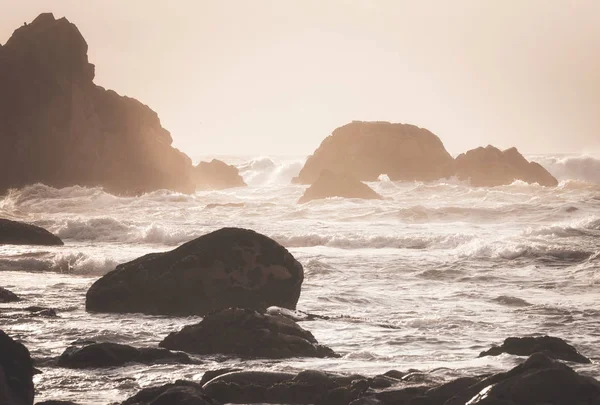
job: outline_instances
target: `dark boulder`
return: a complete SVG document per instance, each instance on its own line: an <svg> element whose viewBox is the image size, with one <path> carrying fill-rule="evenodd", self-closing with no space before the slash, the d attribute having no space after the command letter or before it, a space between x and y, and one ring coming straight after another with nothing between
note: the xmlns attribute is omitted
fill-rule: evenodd
<svg viewBox="0 0 600 405"><path fill-rule="evenodd" d="M309 331L303 329L293 321L285 317L262 314L250 309L230 308L209 314L198 324L185 326L181 331L169 334L159 345L165 348L199 354L228 354L252 358L325 357L335 357L336 355L330 348L320 345Z"/></svg>
<svg viewBox="0 0 600 405"><path fill-rule="evenodd" d="M349 175L340 174L336 174L329 170L323 170L318 179L305 191L303 195L298 201L298 203L304 203L318 199L323 199L331 197L356 198L361 199L382 199L382 197L367 185Z"/></svg>
<svg viewBox="0 0 600 405"><path fill-rule="evenodd" d="M219 160L214 159L210 162L200 162L193 170L193 178L197 189L215 189L215 190L247 186L236 167Z"/></svg>
<svg viewBox="0 0 600 405"><path fill-rule="evenodd" d="M567 343L562 339L556 337L546 336L539 337L510 337L506 339L501 346L494 346L488 350L480 353L479 357L490 356L496 356L504 353L521 356L529 356L540 351L551 358L579 363L591 363L590 359L582 355L572 346Z"/></svg>
<svg viewBox="0 0 600 405"><path fill-rule="evenodd" d="M0 245L4 244L19 245L44 245L51 246L62 245L64 244L61 239L43 228L33 225L21 222L0 218Z"/></svg>
<svg viewBox="0 0 600 405"><path fill-rule="evenodd" d="M57 187L76 185L104 187L107 191L122 194L138 194L159 189L168 189L184 192L193 192L195 188L191 178L192 162L186 155L173 147L170 133L162 127L158 115L147 106L134 99L122 96L94 84L95 68L88 61L88 45L76 26L65 18L55 19L51 13L43 13L30 23L18 28L0 50L0 170L0 194L10 188L17 188L36 183Z"/></svg>
<svg viewBox="0 0 600 405"><path fill-rule="evenodd" d="M58 361L58 366L69 368L97 368L121 366L130 363L142 363L146 364L167 363L179 363L188 364L192 362L187 354L183 353L172 352L168 350L159 348L137 348L125 345L113 343L95 343L82 347L72 346L66 349L60 357Z"/></svg>
<svg viewBox="0 0 600 405"><path fill-rule="evenodd" d="M214 405L221 405L221 403L206 395L202 388L199 384L189 381L177 380L176 382L157 387L145 388L133 396L121 403L121 405Z"/></svg>
<svg viewBox="0 0 600 405"><path fill-rule="evenodd" d="M47 400L49 401L37 402L36 405L80 405L71 401L55 400Z"/></svg>
<svg viewBox="0 0 600 405"><path fill-rule="evenodd" d="M503 151L490 145L486 147L480 147L469 151L460 155L456 158L456 175L461 180L468 180L472 186L478 186L491 187L495 186L508 185L516 180L520 180L529 183L537 183L543 186L555 187L559 183L549 172L536 162L528 162L514 147Z"/></svg>
<svg viewBox="0 0 600 405"><path fill-rule="evenodd" d="M34 389L33 380L34 370L33 363L28 350L23 344L17 342L7 335L4 331L0 330L0 404L13 405L32 405L34 400Z"/></svg>
<svg viewBox="0 0 600 405"><path fill-rule="evenodd" d="M5 303L16 302L21 300L17 295L10 291L2 287L0 287L0 303Z"/></svg>
<svg viewBox="0 0 600 405"><path fill-rule="evenodd" d="M323 170L330 170L336 173L344 173L362 181L375 181L381 174L387 174L392 181L429 181L454 176L454 160L446 150L438 137L429 131L412 125L383 122L367 122L355 121L333 131L329 137L325 138L317 150L308 159L294 182L301 184L311 184L317 180Z"/></svg>
<svg viewBox="0 0 600 405"><path fill-rule="evenodd" d="M86 307L87 311L110 312L136 312L152 314L181 315L203 315L213 311L234 306L264 310L273 305L294 309L299 298L304 275L302 265L281 245L269 238L253 231L239 228L224 228L195 239L169 252L149 254L119 266L95 282L88 291L86 297Z"/></svg>

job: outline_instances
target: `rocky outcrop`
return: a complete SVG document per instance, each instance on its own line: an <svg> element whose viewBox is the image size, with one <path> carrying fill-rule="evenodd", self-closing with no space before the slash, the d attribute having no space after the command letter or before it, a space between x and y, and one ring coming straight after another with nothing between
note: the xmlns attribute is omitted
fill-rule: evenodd
<svg viewBox="0 0 600 405"><path fill-rule="evenodd" d="M26 223L0 218L0 245L4 244L19 245L46 245L50 246L55 245L64 245L62 240L48 231L40 227Z"/></svg>
<svg viewBox="0 0 600 405"><path fill-rule="evenodd" d="M539 352L543 353L549 357L554 359L586 364L592 362L588 358L579 353L576 348L570 345L560 338L548 336L542 336L538 337L510 337L505 340L501 346L494 346L488 350L480 353L479 357L490 356L496 356L505 353L520 356L529 356L535 353Z"/></svg>
<svg viewBox="0 0 600 405"><path fill-rule="evenodd" d="M32 405L34 400L34 389L33 380L34 370L33 363L28 350L23 344L17 342L7 335L4 331L0 330L0 404L15 405Z"/></svg>
<svg viewBox="0 0 600 405"><path fill-rule="evenodd" d="M193 178L197 189L212 189L216 190L247 186L243 179L239 174L238 170L235 166L226 164L225 162L215 159L210 162L200 162L193 170Z"/></svg>
<svg viewBox="0 0 600 405"><path fill-rule="evenodd" d="M178 380L174 383L170 383L159 387L154 387L146 388L142 390L122 403L121 405L173 405L177 404L188 405L221 405L221 403L207 396L199 384L189 381Z"/></svg>
<svg viewBox="0 0 600 405"><path fill-rule="evenodd" d="M429 131L412 125L383 122L365 122L355 121L333 131L331 135L324 140L314 154L308 158L303 168L294 182L301 184L311 184L317 180L324 169L349 175L361 181L375 181L380 175L385 174L393 181L429 181L454 176L454 160L446 150L438 137Z"/></svg>
<svg viewBox="0 0 600 405"><path fill-rule="evenodd" d="M94 84L95 67L88 62L87 44L77 27L65 18L55 19L51 13L40 14L32 23L19 27L4 46L0 48L0 162L0 192L34 183L42 183L55 187L63 187L73 185L102 186L111 193L136 194L159 189L170 189L183 192L192 192L195 188L191 178L192 162L187 156L171 146L172 138L168 131L162 127L157 114L145 105L134 99L122 96Z"/></svg>
<svg viewBox="0 0 600 405"><path fill-rule="evenodd" d="M537 183L543 186L554 187L559 183L549 172L536 162L528 162L514 147L503 151L490 145L486 147L480 147L469 151L456 157L456 175L461 180L469 181L472 186L481 186L490 187L510 184L516 180L520 180L529 183Z"/></svg>
<svg viewBox="0 0 600 405"><path fill-rule="evenodd" d="M159 345L165 348L199 354L229 354L251 358L327 357L336 357L335 353L329 348L318 344L313 335L299 326L293 321L285 317L262 314L250 309L230 308L207 315L199 324L185 326L181 331L169 334Z"/></svg>
<svg viewBox="0 0 600 405"><path fill-rule="evenodd" d="M130 363L156 364L173 363L190 364L191 360L188 355L184 353L172 352L168 350L159 348L137 348L126 345L113 343L93 343L83 347L71 346L65 350L58 360L58 366L68 368L74 368L78 369L89 368L100 368L121 366Z"/></svg>
<svg viewBox="0 0 600 405"><path fill-rule="evenodd" d="M203 315L213 311L234 306L264 310L273 305L294 309L299 298L304 275L302 265L281 245L269 238L251 230L236 228L224 228L195 239L169 252L149 254L119 266L95 282L88 291L86 297L86 310L101 312L138 312L150 314L183 315Z"/></svg>
<svg viewBox="0 0 600 405"><path fill-rule="evenodd" d="M9 290L6 289L2 287L0 287L0 303L7 303L20 301L20 298L15 294Z"/></svg>
<svg viewBox="0 0 600 405"><path fill-rule="evenodd" d="M305 203L313 200L334 197L365 199L382 199L382 197L367 185L349 175L341 174L336 174L329 170L323 170L318 179L305 191L303 195L298 201L298 203Z"/></svg>

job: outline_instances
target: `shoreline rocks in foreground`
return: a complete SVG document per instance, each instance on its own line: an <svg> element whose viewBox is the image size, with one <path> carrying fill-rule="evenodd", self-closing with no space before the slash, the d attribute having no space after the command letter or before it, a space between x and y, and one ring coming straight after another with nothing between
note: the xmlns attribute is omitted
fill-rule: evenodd
<svg viewBox="0 0 600 405"><path fill-rule="evenodd" d="M88 45L77 27L65 18L55 19L52 13L42 13L32 22L19 27L0 49L0 151L0 194L11 188L20 188L37 182L59 188L76 185L87 186L101 186L111 193L136 195L160 189L191 193L195 189L192 179L192 163L190 158L172 146L172 136L162 126L157 114L147 106L132 98L123 96L94 84L95 68L88 60Z"/></svg>
<svg viewBox="0 0 600 405"><path fill-rule="evenodd" d="M0 245L4 244L19 245L33 245L56 246L60 246L64 245L63 241L57 236L51 233L45 229L37 226L17 221L0 218Z"/></svg>
<svg viewBox="0 0 600 405"><path fill-rule="evenodd" d="M169 252L149 254L119 266L99 279L91 286L86 295L86 310L97 312L138 313L172 315L204 315L210 312L231 307L251 308L262 311L273 305L294 310L300 295L304 274L302 265L282 246L270 238L251 230L236 228L222 228L186 243Z"/></svg>
<svg viewBox="0 0 600 405"><path fill-rule="evenodd" d="M226 164L225 162L215 159L209 162L200 162L193 170L193 178L197 189L202 190L208 189L217 190L247 186L239 172L235 166Z"/></svg>
<svg viewBox="0 0 600 405"><path fill-rule="evenodd" d="M250 309L230 308L209 314L198 324L185 326L181 331L171 333L158 345L171 350L177 350L197 354L231 354L249 358L325 357L339 357L329 348L319 344L310 332L300 327L297 323L290 319L282 316L262 314Z"/></svg>
<svg viewBox="0 0 600 405"><path fill-rule="evenodd" d="M9 337L4 331L0 329L0 404L15 405L32 405L34 398L34 386L33 381L34 369L32 360L28 349L22 344Z"/></svg>
<svg viewBox="0 0 600 405"><path fill-rule="evenodd" d="M297 202L301 204L314 200L335 197L366 199L382 199L382 197L367 185L347 174L336 174L329 170L323 170L319 177L311 186L307 188L302 196Z"/></svg>
<svg viewBox="0 0 600 405"><path fill-rule="evenodd" d="M591 363L590 359L579 353L576 348L570 345L560 338L548 336L541 336L537 337L510 337L506 339L501 346L494 346L488 350L480 353L479 357L490 356L496 356L504 353L521 356L529 356L535 353L540 352L553 359L585 364Z"/></svg>

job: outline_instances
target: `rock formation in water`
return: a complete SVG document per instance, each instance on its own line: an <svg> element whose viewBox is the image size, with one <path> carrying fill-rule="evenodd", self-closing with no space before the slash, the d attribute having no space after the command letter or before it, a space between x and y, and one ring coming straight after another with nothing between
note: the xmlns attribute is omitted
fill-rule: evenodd
<svg viewBox="0 0 600 405"><path fill-rule="evenodd" d="M303 168L294 182L302 184L311 184L318 179L322 171L327 169L337 173L350 175L361 181L375 181L382 174L387 174L392 181L427 181L454 176L454 161L438 137L429 131L412 125L383 122L367 122L355 121L333 131L331 135L324 140L314 154L308 158Z"/></svg>
<svg viewBox="0 0 600 405"><path fill-rule="evenodd" d="M17 302L21 300L18 296L9 290L2 287L0 287L0 303L4 303Z"/></svg>
<svg viewBox="0 0 600 405"><path fill-rule="evenodd" d="M294 309L299 298L304 275L302 265L281 245L269 238L251 230L236 228L223 228L186 243L169 252L148 254L130 262L121 265L98 280L91 286L86 295L86 307L87 311L110 312L137 312L151 314L180 315L204 315L213 311L234 306L255 309L263 311L272 305Z"/></svg>
<svg viewBox="0 0 600 405"><path fill-rule="evenodd" d="M213 189L215 190L247 186L236 167L219 160L215 159L209 162L200 162L193 170L193 178L197 189Z"/></svg>
<svg viewBox="0 0 600 405"><path fill-rule="evenodd" d="M33 363L28 350L24 345L14 340L10 337L2 330L0 330L0 404L13 405L32 405L34 400L34 387L33 380L34 370Z"/></svg>
<svg viewBox="0 0 600 405"><path fill-rule="evenodd" d="M551 187L558 185L558 181L549 172L536 162L528 162L514 147L503 151L490 145L486 147L480 147L469 151L460 155L456 158L456 173L458 178L462 180L468 180L472 186L479 186L490 187L510 184L516 180L520 180L529 183L538 183L539 185Z"/></svg>
<svg viewBox="0 0 600 405"><path fill-rule="evenodd" d="M159 346L172 350L178 350L198 354L228 354L252 358L327 357L338 357L331 349L318 343L312 334L290 319L282 316L262 314L250 309L230 308L209 314L198 324L185 326L181 331L171 333L161 342Z"/></svg>
<svg viewBox="0 0 600 405"><path fill-rule="evenodd" d="M59 246L64 244L61 239L43 228L33 225L11 220L0 218L0 245L4 244L19 245L36 245Z"/></svg>
<svg viewBox="0 0 600 405"><path fill-rule="evenodd" d="M298 201L298 203L304 203L318 199L323 199L331 197L356 198L361 199L382 199L382 197L367 185L347 174L336 174L329 170L323 170L317 180L305 191L303 195Z"/></svg>
<svg viewBox="0 0 600 405"><path fill-rule="evenodd" d="M73 185L102 186L111 193L136 194L159 189L170 189L183 192L191 192L195 189L191 177L192 163L187 156L173 147L170 133L162 127L158 115L147 106L132 98L122 96L94 84L95 67L87 60L88 45L75 25L65 18L55 19L51 13L40 14L32 23L18 28L0 51L0 192L39 182L55 187L63 187Z"/></svg>
<svg viewBox="0 0 600 405"><path fill-rule="evenodd" d="M546 336L540 336L538 337L511 337L506 339L501 346L494 346L488 350L480 353L479 357L490 356L496 356L505 353L521 356L529 356L535 353L539 352L543 353L549 357L555 359L586 364L591 363L590 359L582 355L572 346L567 343L562 339L556 337Z"/></svg>

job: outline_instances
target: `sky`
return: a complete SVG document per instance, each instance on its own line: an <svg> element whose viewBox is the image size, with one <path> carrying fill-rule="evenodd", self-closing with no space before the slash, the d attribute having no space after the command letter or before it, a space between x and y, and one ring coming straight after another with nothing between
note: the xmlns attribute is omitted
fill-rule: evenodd
<svg viewBox="0 0 600 405"><path fill-rule="evenodd" d="M15 29L45 11L75 23L89 44L89 60L96 65L96 83L142 101L157 112L164 127L171 131L175 145L192 157L204 155L308 155L335 129L353 120L403 122L426 128L438 135L452 155L489 143L501 148L515 146L524 153L597 153L600 149L600 0L420 0L251 0L162 0L0 0L0 43L5 43Z"/></svg>

